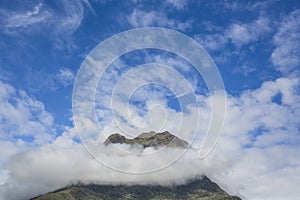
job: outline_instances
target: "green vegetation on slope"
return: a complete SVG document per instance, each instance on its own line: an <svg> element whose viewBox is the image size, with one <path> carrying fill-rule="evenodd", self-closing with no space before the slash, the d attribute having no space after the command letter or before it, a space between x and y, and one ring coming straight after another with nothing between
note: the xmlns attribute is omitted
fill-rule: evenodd
<svg viewBox="0 0 300 200"><path fill-rule="evenodd" d="M168 187L153 185L132 185L134 186L120 185L115 186L111 185L98 185L94 184L84 185L76 185L64 188L49 194L43 195L33 199L36 200L107 200L111 199L124 200L124 199L137 200L143 199L144 200L157 200L159 199L164 200L179 199L183 200L185 199L212 200L240 200L240 198L235 196L230 196L217 185L204 176L203 178L196 180L184 185L180 185L176 186Z"/></svg>

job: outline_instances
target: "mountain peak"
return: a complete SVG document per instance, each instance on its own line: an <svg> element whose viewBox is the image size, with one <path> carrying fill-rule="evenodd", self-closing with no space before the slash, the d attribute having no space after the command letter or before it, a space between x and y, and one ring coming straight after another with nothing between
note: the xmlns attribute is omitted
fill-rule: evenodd
<svg viewBox="0 0 300 200"><path fill-rule="evenodd" d="M228 194L223 190L215 183L211 181L208 177L204 176L201 178L189 181L187 184L181 185L166 186L154 185L109 185L85 184L80 184L69 186L47 194L34 198L32 199L36 200L69 199L75 200L84 199L134 199L132 200L144 199L148 200L153 199L169 199L167 200L180 199L185 200L192 199L203 200L207 199L216 200L240 200L240 198L236 196L232 196Z"/></svg>
<svg viewBox="0 0 300 200"><path fill-rule="evenodd" d="M124 144L122 143L133 145L133 144L137 144L142 146L145 148L150 147L154 147L156 148L166 146L166 147L179 148L186 148L190 145L186 141L181 139L167 131L161 132L162 133L157 133L153 131L149 131L151 132L147 132L143 133L132 139L127 138L121 134L117 133L111 135L105 140L104 144L107 145L112 144L110 143L117 144Z"/></svg>

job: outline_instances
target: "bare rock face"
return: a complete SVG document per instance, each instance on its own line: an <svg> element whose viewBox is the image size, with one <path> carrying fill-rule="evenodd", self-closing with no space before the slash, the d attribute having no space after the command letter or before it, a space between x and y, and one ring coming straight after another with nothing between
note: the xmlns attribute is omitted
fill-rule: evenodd
<svg viewBox="0 0 300 200"><path fill-rule="evenodd" d="M104 144L107 145L113 143L120 143L118 144L128 143L127 139L128 140L125 136L123 136L118 133L116 133L111 135L105 140Z"/></svg>
<svg viewBox="0 0 300 200"><path fill-rule="evenodd" d="M181 139L174 135L173 135L167 131L161 133L157 133L153 131L149 132L143 133L136 137L132 139L129 139L117 133L111 135L105 140L104 144L107 145L112 144L110 143L117 144L123 144L123 143L132 145L137 144L142 146L145 148L150 147L154 147L156 148L166 146L164 147L181 148L186 148L190 145L186 141Z"/></svg>

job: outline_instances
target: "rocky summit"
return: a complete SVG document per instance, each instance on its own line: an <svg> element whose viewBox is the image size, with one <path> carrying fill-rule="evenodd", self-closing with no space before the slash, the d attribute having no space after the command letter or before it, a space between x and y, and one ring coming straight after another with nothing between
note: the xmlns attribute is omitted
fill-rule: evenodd
<svg viewBox="0 0 300 200"><path fill-rule="evenodd" d="M215 183L205 176L204 176L183 185L166 186L152 185L102 185L89 184L85 185L75 185L69 186L47 194L32 199L35 200L111 200L125 200L123 199L132 200L152 200L156 199L165 200L223 200L240 200L240 198L236 196L232 196L228 194L223 190Z"/></svg>
<svg viewBox="0 0 300 200"><path fill-rule="evenodd" d="M153 147L156 148L166 146L164 147L181 148L186 148L190 145L186 141L181 139L174 135L173 135L167 131L159 133L157 133L153 131L149 132L143 133L132 139L127 138L124 136L117 133L111 135L105 140L104 144L107 145L112 144L110 143L117 144L128 144L133 145L135 144L143 146L145 148L149 147Z"/></svg>

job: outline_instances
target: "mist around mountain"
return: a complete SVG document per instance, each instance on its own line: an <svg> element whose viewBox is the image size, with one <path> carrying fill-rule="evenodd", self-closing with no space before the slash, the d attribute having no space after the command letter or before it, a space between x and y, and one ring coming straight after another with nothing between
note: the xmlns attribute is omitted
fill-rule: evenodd
<svg viewBox="0 0 300 200"><path fill-rule="evenodd" d="M239 200L239 197L230 195L220 188L217 184L212 182L207 176L203 175L201 176L197 176L182 183L170 182L166 185L158 184L141 184L124 182L124 180L118 184L80 183L70 185L49 193L34 198L31 200L77 200L122 199L128 199L137 200L142 199L146 200L155 199L197 199L226 200ZM174 148L187 149L190 145L185 141L167 131L158 133L151 131L139 135L132 139L126 137L118 133L112 134L105 140L104 145L119 144L124 144L133 146L140 145L145 149L150 147L156 150L163 148Z"/></svg>

